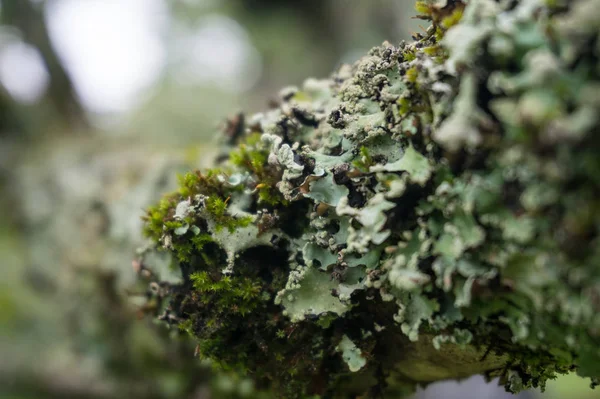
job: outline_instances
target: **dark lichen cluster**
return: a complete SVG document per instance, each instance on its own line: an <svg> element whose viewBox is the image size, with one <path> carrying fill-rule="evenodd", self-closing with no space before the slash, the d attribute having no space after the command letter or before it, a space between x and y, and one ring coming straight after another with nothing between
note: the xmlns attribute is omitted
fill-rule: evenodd
<svg viewBox="0 0 600 399"><path fill-rule="evenodd" d="M182 283L168 285L167 314L198 342L198 353L220 367L252 375L259 387L270 388L283 398L399 395L431 381L480 374L499 376L509 391L544 386L547 379L572 370L590 378L600 377L600 136L600 24L598 0L446 1L418 1L419 17L433 22L427 32L416 34L413 42L376 47L353 66L342 66L329 80L307 80L302 88L283 89L277 108L249 118L237 117L235 126L228 129L229 154L216 170L190 172L181 179L181 189L148 211L146 232L160 250L169 251L182 274Z"/></svg>

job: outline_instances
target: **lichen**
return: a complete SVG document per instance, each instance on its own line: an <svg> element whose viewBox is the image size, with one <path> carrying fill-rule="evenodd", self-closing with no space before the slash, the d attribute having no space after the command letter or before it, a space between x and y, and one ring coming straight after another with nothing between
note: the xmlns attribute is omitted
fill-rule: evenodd
<svg viewBox="0 0 600 399"><path fill-rule="evenodd" d="M576 370L581 376L600 377L600 201L600 143L595 134L600 125L599 18L588 18L600 5L599 0L498 2L491 0L417 2L419 17L433 22L426 33L415 34L414 43L382 44L352 66L343 66L328 80L308 80L303 87L283 91L278 108L248 119L227 160L211 171L190 173L181 178L181 188L148 211L145 231L159 249L173 253L185 282L171 285L168 310L199 344L199 353L221 367L249 374L260 387L271 387L280 397L379 395L383 392L408 392L419 383L478 374L500 378L510 392L541 386L556 374Z"/></svg>
<svg viewBox="0 0 600 399"><path fill-rule="evenodd" d="M347 364L351 372L356 372L366 365L366 360L357 346L345 335L344 335L341 340L336 349L342 353L344 360Z"/></svg>

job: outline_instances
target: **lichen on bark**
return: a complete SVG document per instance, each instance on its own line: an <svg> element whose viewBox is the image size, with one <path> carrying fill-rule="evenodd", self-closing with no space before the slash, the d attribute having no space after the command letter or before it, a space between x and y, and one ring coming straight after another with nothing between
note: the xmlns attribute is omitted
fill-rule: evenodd
<svg viewBox="0 0 600 399"><path fill-rule="evenodd" d="M544 386L547 379L573 370L596 381L600 374L600 203L599 116L600 106L600 18L589 18L600 9L600 0L418 1L420 16L433 24L411 42L378 46L352 66L343 66L327 80L308 79L302 87L282 90L278 107L248 118L237 118L223 145L229 155L213 170L191 172L181 178L181 188L147 212L146 232L159 250L170 252L183 277L180 283L161 283L168 303L161 318L184 329L198 342L198 353L219 367L250 374L259 388L268 388L285 398L400 395L433 381L483 374L490 378L499 376L509 391Z"/></svg>

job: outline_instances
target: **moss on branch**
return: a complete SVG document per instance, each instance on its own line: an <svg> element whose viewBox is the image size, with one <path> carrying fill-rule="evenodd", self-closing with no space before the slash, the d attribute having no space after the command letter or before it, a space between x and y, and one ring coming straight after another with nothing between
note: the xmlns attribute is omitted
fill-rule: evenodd
<svg viewBox="0 0 600 399"><path fill-rule="evenodd" d="M343 66L328 80L307 79L302 88L283 89L278 108L247 118L238 118L240 134L229 136L229 158L210 172L191 172L181 179L181 189L148 211L146 232L160 250L169 251L182 272L181 284L168 284L169 303L162 318L185 329L198 343L199 353L220 367L250 374L259 387L272 389L284 398L372 396L396 397L429 382L472 375L499 376L509 391L543 386L548 378L574 370L584 377L600 378L600 140L598 134L600 107L599 18L589 18L600 8L599 0L447 1L418 1L420 16L433 24L410 43L382 44L352 66Z"/></svg>

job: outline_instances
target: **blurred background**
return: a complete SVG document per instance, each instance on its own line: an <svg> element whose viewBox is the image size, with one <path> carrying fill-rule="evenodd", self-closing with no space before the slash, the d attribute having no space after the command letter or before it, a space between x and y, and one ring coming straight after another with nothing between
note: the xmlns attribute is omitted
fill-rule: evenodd
<svg viewBox="0 0 600 399"><path fill-rule="evenodd" d="M134 298L144 288L136 287L131 262L143 241L140 235L142 210L173 187L175 173L210 163L219 126L240 111L251 113L264 110L282 87L301 84L306 77L327 77L339 64L352 62L385 39L396 44L426 24L412 18L414 0L0 0L0 297L0 398L269 398L258 392L243 377L212 373L207 365L192 357L194 346L144 315ZM499 388L476 377L463 382L437 384L418 394L418 398L510 398ZM545 398L600 397L587 388L589 382L569 376L549 385ZM539 398L540 392L527 392L520 398ZM158 269L165 260L156 259Z"/></svg>

